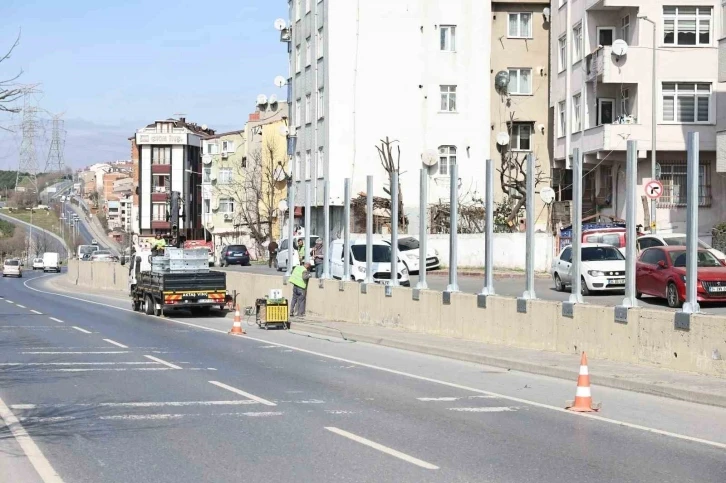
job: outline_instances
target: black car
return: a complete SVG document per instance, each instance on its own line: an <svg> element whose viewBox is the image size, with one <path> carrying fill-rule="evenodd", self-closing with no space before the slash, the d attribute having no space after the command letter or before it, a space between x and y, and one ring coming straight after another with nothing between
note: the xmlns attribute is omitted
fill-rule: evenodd
<svg viewBox="0 0 726 483"><path fill-rule="evenodd" d="M248 250L245 245L227 245L222 248L220 259L221 267L237 264L246 266L250 265L250 258Z"/></svg>

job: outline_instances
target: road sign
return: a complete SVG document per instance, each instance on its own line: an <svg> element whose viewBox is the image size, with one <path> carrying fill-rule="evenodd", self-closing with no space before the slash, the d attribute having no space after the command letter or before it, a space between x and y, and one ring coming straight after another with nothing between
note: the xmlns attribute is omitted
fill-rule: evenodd
<svg viewBox="0 0 726 483"><path fill-rule="evenodd" d="M662 195L663 191L663 186L661 182L657 180L650 180L645 186L645 193L648 198L653 199L658 199Z"/></svg>

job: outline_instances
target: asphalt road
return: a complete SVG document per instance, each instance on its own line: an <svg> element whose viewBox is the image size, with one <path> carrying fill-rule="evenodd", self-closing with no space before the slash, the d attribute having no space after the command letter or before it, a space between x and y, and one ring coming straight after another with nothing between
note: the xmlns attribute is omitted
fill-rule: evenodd
<svg viewBox="0 0 726 483"><path fill-rule="evenodd" d="M25 279L0 279L0 413L5 421L19 419L0 431L0 466L18 483L41 481L33 471L41 471L45 482L230 482L234 481L397 482L607 482L723 482L726 474L726 410L597 387L594 394L606 407L599 420L561 410L564 400L574 397L575 383L336 339L316 338L292 331L262 331L245 324L250 335L240 338L226 335L231 320L221 317L195 319L182 314L166 319L132 313L127 299L56 291L46 282L56 277L31 274ZM34 466L21 456L30 452Z"/></svg>

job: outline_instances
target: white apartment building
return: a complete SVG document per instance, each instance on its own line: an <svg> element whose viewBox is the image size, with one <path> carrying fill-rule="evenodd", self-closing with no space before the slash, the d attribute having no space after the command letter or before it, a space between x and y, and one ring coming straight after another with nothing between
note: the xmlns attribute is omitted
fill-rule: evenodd
<svg viewBox="0 0 726 483"><path fill-rule="evenodd" d="M485 160L490 154L490 45L491 3L468 0L370 0L359 2L323 0L291 0L289 9L291 33L289 47L290 77L288 89L292 126L296 128L296 141L291 153L291 168L297 183L296 206L304 204L305 181L310 180L312 187L313 230L322 235L323 180L330 180L331 228L334 234L341 233L345 178L352 178L352 198L366 192L366 175L374 175L375 196L385 196L383 189L388 180L375 147L386 137L399 142L402 195L410 233L418 230L419 180L423 153L437 162L429 168L429 203L449 199L449 164L457 163L461 197L483 197Z"/></svg>
<svg viewBox="0 0 726 483"><path fill-rule="evenodd" d="M712 226L721 220L726 207L725 181L716 171L716 131L724 116L724 86L718 83L718 39L724 36L722 2L714 0L553 0L551 6L551 48L552 70L550 105L554 111L553 144L554 187L564 198L571 195L571 173L566 177L573 149L579 148L584 155L583 203L585 216L598 212L623 218L625 210L625 157L627 140L638 140L638 197L644 195L643 185L651 180L651 154L655 146L657 165L656 173L664 186L664 193L657 203L656 222L658 232L684 232L686 228L686 140L688 131L700 132L699 232L708 239ZM647 216L642 203L638 203L638 222L644 224ZM621 38L627 45L624 52L612 44ZM654 54L656 63L655 88L652 72ZM651 131L656 122L656 138L654 147ZM653 102L656 108L656 118L652 114Z"/></svg>

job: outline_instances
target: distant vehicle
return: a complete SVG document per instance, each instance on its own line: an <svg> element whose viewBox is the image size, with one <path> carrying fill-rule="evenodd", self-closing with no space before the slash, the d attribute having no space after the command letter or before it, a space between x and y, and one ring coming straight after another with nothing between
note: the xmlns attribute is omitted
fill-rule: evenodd
<svg viewBox="0 0 726 483"><path fill-rule="evenodd" d="M20 278L22 277L22 269L21 265L20 260L14 259L9 259L4 261L3 268L3 277L13 276Z"/></svg>
<svg viewBox="0 0 726 483"><path fill-rule="evenodd" d="M640 298L644 295L649 295L665 299L670 307L675 308L681 307L686 297L686 250L684 246L648 247L641 254L636 264L636 297ZM708 249L699 249L697 253L697 302L726 302L726 267Z"/></svg>
<svg viewBox="0 0 726 483"><path fill-rule="evenodd" d="M99 250L99 247L96 245L79 245L77 254L79 259L84 260L90 258L90 255ZM88 254L88 257L84 256Z"/></svg>
<svg viewBox="0 0 726 483"><path fill-rule="evenodd" d="M59 259L59 254L55 252L45 252L42 259L44 272L53 272L60 273L61 269Z"/></svg>
<svg viewBox="0 0 726 483"><path fill-rule="evenodd" d="M44 265L43 264L43 258L36 258L33 260L32 269L35 270L43 270Z"/></svg>
<svg viewBox="0 0 726 483"><path fill-rule="evenodd" d="M98 245L98 241L96 239L92 239L92 245Z"/></svg>
<svg viewBox="0 0 726 483"><path fill-rule="evenodd" d="M213 246L212 242L208 242L205 240L188 240L183 243L183 248L187 249L198 248L208 248L208 263L210 267L214 265L215 260L214 255Z"/></svg>
<svg viewBox="0 0 726 483"><path fill-rule="evenodd" d="M288 239L283 239L280 243L276 257L274 261L274 267L279 271L287 270L288 252ZM315 235L309 235L308 246L311 250L319 237ZM304 236L293 236L293 243L294 251L297 253L298 240L305 240ZM299 257L294 255L292 262L292 267L299 265Z"/></svg>
<svg viewBox="0 0 726 483"><path fill-rule="evenodd" d="M242 244L237 244L233 245L223 246L220 257L220 263L221 267L237 264L245 266L250 265L250 258L248 250L246 246Z"/></svg>
<svg viewBox="0 0 726 483"><path fill-rule="evenodd" d="M638 253L650 247L667 246L686 246L687 235L683 233L669 233L667 234L651 234L642 236L637 239L637 247ZM726 254L712 247L699 239L698 243L699 249L705 249L721 261L726 261Z"/></svg>
<svg viewBox="0 0 726 483"><path fill-rule="evenodd" d="M392 280L391 253L390 243L379 241L374 241L372 247L372 277L375 283L390 285ZM366 240L355 240L351 242L350 253L351 258L349 259L351 279L362 283L366 278ZM330 260L331 274L334 278L342 280L344 275L344 240L334 240L331 245L330 252ZM403 286L410 286L409 273L399 256L396 269L399 284Z"/></svg>
<svg viewBox="0 0 726 483"><path fill-rule="evenodd" d="M398 240L398 249L401 260L404 264L410 273L417 273L420 271L419 260L419 253L420 245L419 240L413 237L400 237ZM426 270L433 270L439 268L440 264L437 250L431 248L427 248L426 259ZM390 245L390 240L382 240L386 243Z"/></svg>
<svg viewBox="0 0 726 483"><path fill-rule="evenodd" d="M589 295L594 291L610 291L614 290L623 291L625 286L625 258L617 247L607 244L582 243L581 248L581 295ZM566 286L572 284L572 246L566 246L554 261L551 271L556 291L564 291Z"/></svg>
<svg viewBox="0 0 726 483"><path fill-rule="evenodd" d="M99 261L106 262L114 261L114 258L119 258L113 256L110 251L106 250L98 250L92 253L90 257L90 261L95 262Z"/></svg>

